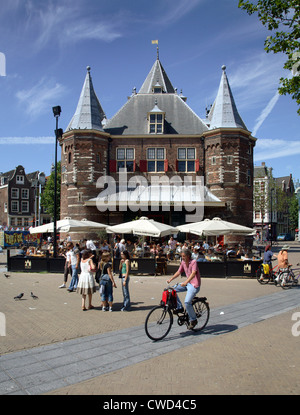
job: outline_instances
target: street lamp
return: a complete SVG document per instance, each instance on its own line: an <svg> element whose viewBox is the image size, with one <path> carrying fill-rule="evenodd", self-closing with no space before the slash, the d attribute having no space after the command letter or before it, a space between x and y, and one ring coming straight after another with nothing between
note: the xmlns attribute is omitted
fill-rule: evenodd
<svg viewBox="0 0 300 415"><path fill-rule="evenodd" d="M54 222L53 243L53 257L56 258L57 248L56 250L57 242L57 223L56 225L57 219L57 145L58 137L62 135L62 129L58 130L58 119L60 115L61 111L61 107L60 106L56 106L52 108L54 116L56 119L55 140L55 155L54 176Z"/></svg>
<svg viewBox="0 0 300 415"><path fill-rule="evenodd" d="M274 188L271 188L271 216L270 225L271 223L270 235L271 237L270 236L271 245L272 247L273 235L273 194Z"/></svg>

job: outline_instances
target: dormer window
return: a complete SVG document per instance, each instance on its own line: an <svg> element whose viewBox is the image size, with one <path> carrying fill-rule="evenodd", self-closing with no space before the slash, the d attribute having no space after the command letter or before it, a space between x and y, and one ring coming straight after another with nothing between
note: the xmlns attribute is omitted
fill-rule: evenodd
<svg viewBox="0 0 300 415"><path fill-rule="evenodd" d="M158 80L157 82L153 87L152 91L154 92L152 93L158 94L163 92L163 89L162 84L161 86Z"/></svg>
<svg viewBox="0 0 300 415"><path fill-rule="evenodd" d="M156 100L154 108L148 113L149 131L150 134L163 134L164 132L164 125L165 113L161 110L159 109L157 105L157 101Z"/></svg>

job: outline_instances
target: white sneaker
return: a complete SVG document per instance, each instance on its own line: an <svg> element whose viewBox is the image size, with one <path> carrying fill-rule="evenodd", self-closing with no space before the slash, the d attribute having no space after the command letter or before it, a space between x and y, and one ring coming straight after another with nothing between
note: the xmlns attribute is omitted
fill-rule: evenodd
<svg viewBox="0 0 300 415"><path fill-rule="evenodd" d="M59 288L66 288L66 285L65 284L61 284L63 285L59 286Z"/></svg>
<svg viewBox="0 0 300 415"><path fill-rule="evenodd" d="M112 312L113 311L111 306L110 308L109 306L109 311Z"/></svg>
<svg viewBox="0 0 300 415"><path fill-rule="evenodd" d="M108 311L105 309L107 308L103 306L102 309L102 311Z"/></svg>

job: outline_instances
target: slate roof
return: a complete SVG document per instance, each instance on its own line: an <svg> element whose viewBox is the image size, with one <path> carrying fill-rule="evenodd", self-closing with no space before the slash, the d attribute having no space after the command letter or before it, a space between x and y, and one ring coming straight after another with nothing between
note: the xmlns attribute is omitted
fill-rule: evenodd
<svg viewBox="0 0 300 415"><path fill-rule="evenodd" d="M226 73L226 66L222 66L223 73L221 79L217 96L208 116L208 122L210 129L221 128L241 128L247 130L247 128L237 110L236 106Z"/></svg>
<svg viewBox="0 0 300 415"><path fill-rule="evenodd" d="M205 124L177 94L143 94L139 93L132 96L125 104L105 125L105 131L113 135L135 135L148 134L148 125L147 116L153 109L157 102L159 109L165 113L164 134L201 134L209 129Z"/></svg>
<svg viewBox="0 0 300 415"><path fill-rule="evenodd" d="M164 94L165 93L175 93L175 90L164 69L159 59L157 59L153 65L142 86L140 90L139 89L139 93L152 93L152 90L154 86L159 86L163 87Z"/></svg>
<svg viewBox="0 0 300 415"><path fill-rule="evenodd" d="M100 103L94 90L91 76L90 72L90 68L88 65L87 69L87 73L78 103L76 110L66 130L67 131L74 129L93 129L103 131L102 120L106 117Z"/></svg>
<svg viewBox="0 0 300 415"><path fill-rule="evenodd" d="M149 129L147 117L156 105L165 115L164 134L201 134L209 129L203 121L186 103L177 93L169 79L159 59L157 59L151 69L138 93L134 93L123 106L105 125L105 131L113 135L134 135L149 134ZM162 93L153 93L153 86L162 86Z"/></svg>

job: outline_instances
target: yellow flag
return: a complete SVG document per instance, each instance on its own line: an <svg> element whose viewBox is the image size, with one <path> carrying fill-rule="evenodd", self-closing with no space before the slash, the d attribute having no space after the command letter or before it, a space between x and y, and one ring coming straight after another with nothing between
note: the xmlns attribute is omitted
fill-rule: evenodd
<svg viewBox="0 0 300 415"><path fill-rule="evenodd" d="M158 44L158 40L152 40L152 44Z"/></svg>

